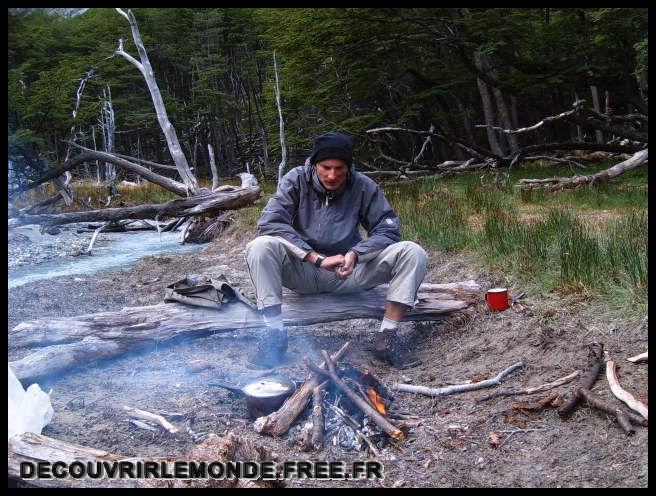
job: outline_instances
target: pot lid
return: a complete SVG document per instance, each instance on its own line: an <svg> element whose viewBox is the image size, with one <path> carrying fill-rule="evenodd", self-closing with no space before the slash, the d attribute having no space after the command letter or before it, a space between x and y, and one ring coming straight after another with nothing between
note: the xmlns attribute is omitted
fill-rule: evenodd
<svg viewBox="0 0 656 496"><path fill-rule="evenodd" d="M285 378L275 377L265 377L248 383L242 389L245 394L252 397L273 397L290 393L295 389L295 384L291 381Z"/></svg>

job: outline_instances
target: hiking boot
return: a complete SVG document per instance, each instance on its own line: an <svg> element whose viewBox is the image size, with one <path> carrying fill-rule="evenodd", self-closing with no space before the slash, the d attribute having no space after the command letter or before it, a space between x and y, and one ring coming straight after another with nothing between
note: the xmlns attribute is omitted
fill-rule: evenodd
<svg viewBox="0 0 656 496"><path fill-rule="evenodd" d="M413 339L403 339L398 330L390 330L388 329L381 332L377 332L374 340L373 355L380 360L389 364L396 368L401 369L412 367L421 363L417 358L414 352Z"/></svg>
<svg viewBox="0 0 656 496"><path fill-rule="evenodd" d="M248 362L251 367L261 369L273 368L283 362L288 346L288 338L287 331L283 329L266 329L263 335L257 343L257 347L253 354L249 357Z"/></svg>

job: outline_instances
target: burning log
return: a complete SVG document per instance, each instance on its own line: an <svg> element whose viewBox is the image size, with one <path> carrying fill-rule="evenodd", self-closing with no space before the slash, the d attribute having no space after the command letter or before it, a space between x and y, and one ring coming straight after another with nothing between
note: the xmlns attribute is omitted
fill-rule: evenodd
<svg viewBox="0 0 656 496"><path fill-rule="evenodd" d="M164 343L184 336L197 337L240 329L264 327L260 314L241 304L223 305L219 311L170 303L141 307L127 307L120 310L71 317L38 319L22 323L9 331L9 346L32 348L24 357L9 363L20 381L37 381L41 378L92 361L110 358L151 345L155 342ZM313 295L287 294L282 309L285 325L309 325L317 323L364 318L382 318L385 306L386 286L380 286L357 296L329 294ZM420 287L417 307L407 315L406 319L423 321L438 320L443 316L466 308L480 299L479 287L473 280L448 284L424 284Z"/></svg>
<svg viewBox="0 0 656 496"><path fill-rule="evenodd" d="M367 415L386 433L395 439L404 439L405 435L402 431L392 424L375 409L371 407L368 403L355 393L337 376L334 364L325 350L322 350L322 354L327 365L328 369L327 371L318 367L308 358L304 360L307 366L315 373L330 378L333 383L341 391L359 408Z"/></svg>
<svg viewBox="0 0 656 496"><path fill-rule="evenodd" d="M259 481L236 478L217 479L213 478L188 479L140 478L71 478L43 478L23 479L20 475L20 462L63 461L68 464L72 462L110 464L126 461L133 463L149 461L160 463L165 461L171 468L176 460L185 461L193 460L199 462L246 460L261 461L274 459L274 454L245 439L239 438L231 433L221 438L212 432L203 443L196 446L185 456L177 458L169 457L154 457L147 460L124 456L86 446L71 443L29 432L8 439L8 486L31 487L64 487L68 488L77 487L208 487L216 488L233 487L286 487L283 480Z"/></svg>
<svg viewBox="0 0 656 496"><path fill-rule="evenodd" d="M317 376L313 374L308 380L289 397L277 411L263 417L257 418L253 425L255 431L261 434L269 434L278 437L284 435L299 415L305 408L315 388L320 385L321 379ZM336 362L346 355L351 344L349 340L331 358ZM320 366L326 366L324 361Z"/></svg>
<svg viewBox="0 0 656 496"><path fill-rule="evenodd" d="M323 446L324 428L323 399L325 388L327 381L313 389L313 398L312 421L311 444L315 450L321 450Z"/></svg>
<svg viewBox="0 0 656 496"><path fill-rule="evenodd" d="M606 374L609 385L612 392L616 397L629 406L633 410L637 412L647 420L648 418L648 409L646 405L638 400L630 393L623 388L619 383L617 375L616 365L613 360L608 360L606 363Z"/></svg>
<svg viewBox="0 0 656 496"><path fill-rule="evenodd" d="M393 389L401 391L430 396L444 396L452 394L476 390L500 384L501 380L507 375L516 370L523 367L524 363L520 361L502 371L493 378L473 383L454 385L441 388L430 388L423 386L419 386L404 384L394 384Z"/></svg>
<svg viewBox="0 0 656 496"><path fill-rule="evenodd" d="M596 380L602 367L603 357L603 343L591 343L589 353L589 367L578 387L576 388L567 396L562 405L557 411L561 418L566 418L574 409L581 399L580 390L585 389L589 391Z"/></svg>

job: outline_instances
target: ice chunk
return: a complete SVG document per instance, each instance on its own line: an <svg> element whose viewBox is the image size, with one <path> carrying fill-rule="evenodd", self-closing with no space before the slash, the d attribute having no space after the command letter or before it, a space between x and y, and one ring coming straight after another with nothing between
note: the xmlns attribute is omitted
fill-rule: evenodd
<svg viewBox="0 0 656 496"><path fill-rule="evenodd" d="M54 413L51 403L49 394L43 391L38 384L31 384L26 391L8 365L8 438L24 432L32 432L40 434L44 426L50 422Z"/></svg>

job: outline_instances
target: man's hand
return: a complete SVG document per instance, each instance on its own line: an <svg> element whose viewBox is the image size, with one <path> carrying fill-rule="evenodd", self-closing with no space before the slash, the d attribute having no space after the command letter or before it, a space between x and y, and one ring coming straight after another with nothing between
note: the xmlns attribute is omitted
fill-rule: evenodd
<svg viewBox="0 0 656 496"><path fill-rule="evenodd" d="M325 258L321 264L321 268L330 271L336 271L345 264L345 256L341 255L336 255Z"/></svg>
<svg viewBox="0 0 656 496"><path fill-rule="evenodd" d="M348 251L344 257L344 262L341 266L336 269L336 276L340 279L346 279L349 275L353 273L354 269L357 259L357 254L352 251Z"/></svg>

